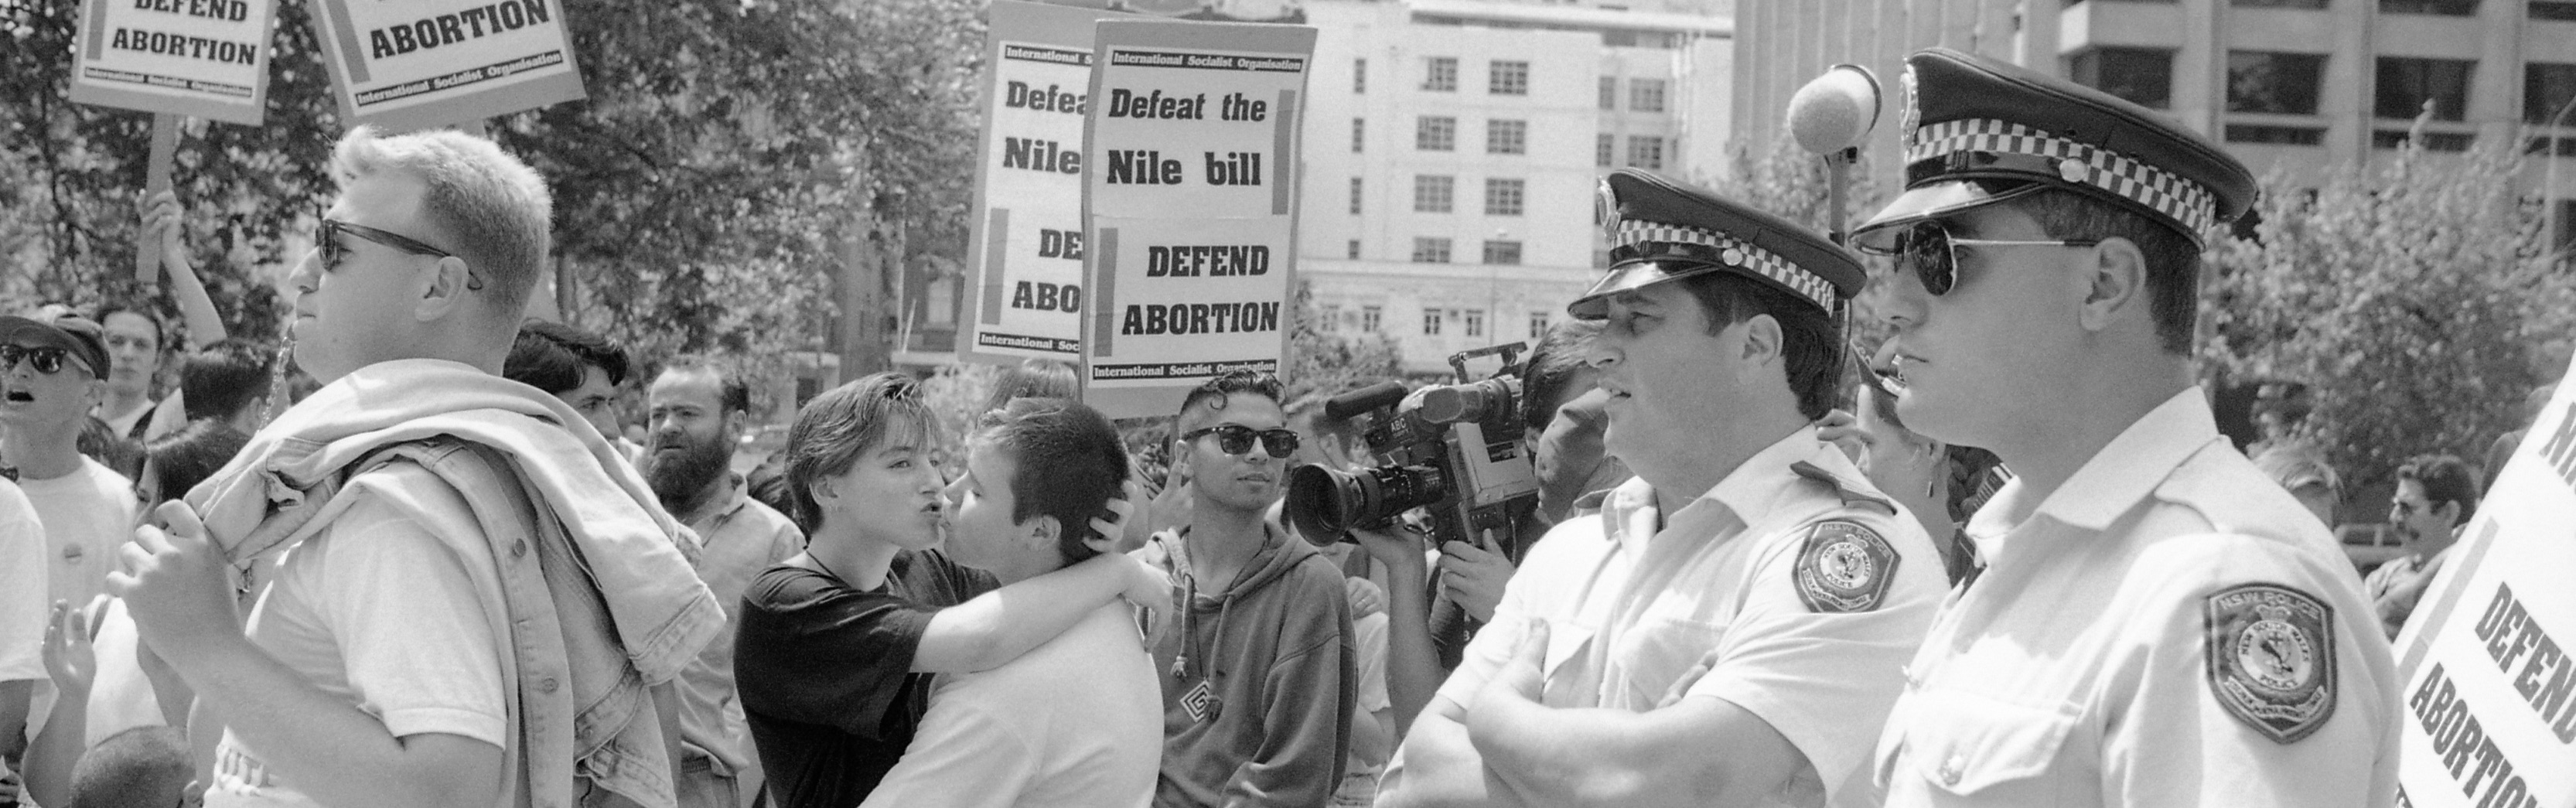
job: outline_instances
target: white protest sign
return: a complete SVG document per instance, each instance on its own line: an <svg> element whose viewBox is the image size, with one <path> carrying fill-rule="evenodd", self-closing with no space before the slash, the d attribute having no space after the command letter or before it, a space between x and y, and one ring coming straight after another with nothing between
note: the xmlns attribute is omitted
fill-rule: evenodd
<svg viewBox="0 0 2576 808"><path fill-rule="evenodd" d="M2576 641L2576 385L2563 384L2514 452L2396 641L2404 690L2400 723L2399 805L2427 808L2560 808L2576 805L2576 661L2569 644Z"/></svg>
<svg viewBox="0 0 2576 808"><path fill-rule="evenodd" d="M1294 285L1299 113L1316 30L1300 26L1159 21L1100 22L1089 110L1084 203L1092 235L1086 247L1092 289L1085 341L1085 401L1113 417L1170 415L1190 387L1228 370L1278 371L1285 349L1285 320Z"/></svg>
<svg viewBox="0 0 2576 808"><path fill-rule="evenodd" d="M1126 15L1091 9L1006 0L991 3L986 60L985 121L970 228L969 303L959 352L972 360L1005 362L1032 357L1074 362L1080 360L1084 233L1081 204L1086 96L1090 83L1096 21Z"/></svg>
<svg viewBox="0 0 2576 808"><path fill-rule="evenodd" d="M77 103L190 116L246 125L262 123L275 0L86 0L82 7L69 95Z"/></svg>
<svg viewBox="0 0 2576 808"><path fill-rule="evenodd" d="M318 0L313 5L317 30L342 114L349 123L371 123L399 132L491 117L585 97L560 0Z"/></svg>

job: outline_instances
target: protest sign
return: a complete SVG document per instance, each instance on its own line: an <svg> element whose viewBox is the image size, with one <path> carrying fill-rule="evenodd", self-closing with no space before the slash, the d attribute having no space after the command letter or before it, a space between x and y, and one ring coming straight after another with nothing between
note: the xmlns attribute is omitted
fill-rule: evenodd
<svg viewBox="0 0 2576 808"><path fill-rule="evenodd" d="M1006 362L1032 357L1074 362L1080 359L1084 232L1082 213L1084 124L1097 20L1128 15L1093 9L1004 0L991 3L983 107L985 116L969 242L970 299L960 349L968 359Z"/></svg>
<svg viewBox="0 0 2576 808"><path fill-rule="evenodd" d="M2399 806L2504 808L2576 806L2576 659L2568 643L2576 641L2576 586L2569 585L2569 571L2576 571L2576 385L2563 384L2512 455L2396 641L2403 693L2400 713Z"/></svg>
<svg viewBox="0 0 2576 808"><path fill-rule="evenodd" d="M1172 414L1189 388L1227 370L1279 370L1294 279L1300 106L1316 30L1302 26L1113 20L1099 23L1088 114L1084 205L1092 236L1084 248L1092 285L1085 337L1085 401L1115 417Z"/></svg>
<svg viewBox="0 0 2576 808"><path fill-rule="evenodd" d="M69 97L79 103L196 117L247 125L262 123L275 0L87 0L82 8Z"/></svg>
<svg viewBox="0 0 2576 808"><path fill-rule="evenodd" d="M357 0L320 0L313 4L316 31L344 120L403 131L467 122L585 97L559 0L408 0L398 3Z"/></svg>

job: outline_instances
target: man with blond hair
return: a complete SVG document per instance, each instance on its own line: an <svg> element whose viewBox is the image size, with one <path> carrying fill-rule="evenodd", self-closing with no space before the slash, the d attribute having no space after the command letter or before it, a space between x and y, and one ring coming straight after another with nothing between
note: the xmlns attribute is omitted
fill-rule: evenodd
<svg viewBox="0 0 2576 808"><path fill-rule="evenodd" d="M139 527L108 587L127 600L142 637L198 694L196 728L222 727L209 806L563 806L607 792L653 808L673 805L667 684L721 626L724 615L674 543L680 529L604 438L566 426L581 416L558 400L498 376L548 252L550 195L538 174L487 140L444 130L388 137L361 126L339 142L332 167L342 191L323 219L316 249L292 273L294 361L325 386L269 424L227 468L159 513L169 528ZM292 548L269 574L246 625L236 617L232 571Z"/></svg>

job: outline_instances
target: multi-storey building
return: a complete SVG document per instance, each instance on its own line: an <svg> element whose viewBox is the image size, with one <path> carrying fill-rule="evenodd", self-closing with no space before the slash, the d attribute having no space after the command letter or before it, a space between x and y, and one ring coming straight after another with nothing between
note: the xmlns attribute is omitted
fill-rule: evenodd
<svg viewBox="0 0 2576 808"><path fill-rule="evenodd" d="M1386 334L1400 346L1408 373L1445 373L1447 356L1461 350L1535 338L1592 281L1604 254L1592 222L1598 175L1617 166L1639 166L1679 176L1710 175L1724 168L1730 24L1721 17L1608 7L1443 0L1376 2L1321 0L1304 4L1305 23L1322 29L1308 90L1299 265L1330 332Z"/></svg>
<svg viewBox="0 0 2576 808"><path fill-rule="evenodd" d="M2576 22L2575 0L1821 0L1738 0L1734 136L1757 149L1782 136L1787 100L1803 83L1836 62L1862 63L1886 78L1891 97L1904 53L1934 44L1973 51L2088 84L2170 114L2184 125L2214 136L2258 173L2281 169L2294 178L2318 178L2334 167L2362 164L2406 141L2412 119L2429 107L2424 146L2434 152L2458 152L2481 140L2508 140L2532 155L2524 195L2549 199L2556 243L2576 244ZM1871 138L1872 180L1892 188L1899 171L1894 136L1883 130ZM1897 99L1889 97L1883 117L1892 120Z"/></svg>

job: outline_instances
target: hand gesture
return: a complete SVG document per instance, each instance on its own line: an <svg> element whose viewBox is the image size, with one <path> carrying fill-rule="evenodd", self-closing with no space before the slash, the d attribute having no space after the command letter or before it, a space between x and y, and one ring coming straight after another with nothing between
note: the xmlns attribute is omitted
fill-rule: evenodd
<svg viewBox="0 0 2576 808"><path fill-rule="evenodd" d="M1357 619L1372 614L1383 612L1385 608L1385 598L1379 587L1373 582L1363 577L1345 577L1345 592L1353 619Z"/></svg>
<svg viewBox="0 0 2576 808"><path fill-rule="evenodd" d="M174 192L165 190L142 199L138 206L143 220L142 238L147 239L158 239L164 256L179 255L184 248L182 210L176 201Z"/></svg>
<svg viewBox="0 0 2576 808"><path fill-rule="evenodd" d="M1151 534L1141 530L1151 519L1152 513L1149 500L1144 496L1143 487L1131 473L1130 479L1123 484L1120 495L1105 502L1107 517L1093 517L1090 526L1096 535L1085 542L1095 550L1104 553L1125 553L1142 546L1144 538Z"/></svg>
<svg viewBox="0 0 2576 808"><path fill-rule="evenodd" d="M1417 581L1426 576L1423 538L1419 532L1406 525L1399 524L1381 528L1352 527L1348 532L1369 556L1389 568L1389 575L1410 575Z"/></svg>
<svg viewBox="0 0 2576 808"><path fill-rule="evenodd" d="M1516 570L1502 555L1475 546L1466 542L1452 541L1441 546L1441 588L1450 600L1460 605L1470 616L1479 621L1489 621L1503 594L1505 586Z"/></svg>
<svg viewBox="0 0 2576 808"><path fill-rule="evenodd" d="M68 601L58 600L53 603L41 650L42 662L51 680L61 692L85 694L91 691L97 669L88 620L84 610L72 608Z"/></svg>
<svg viewBox="0 0 2576 808"><path fill-rule="evenodd" d="M210 641L243 637L224 554L206 539L204 528L188 504L176 500L162 503L156 511L167 530L146 524L135 529L133 541L120 548L121 569L107 575L109 593L124 598L144 643L171 660L186 663L189 649Z"/></svg>
<svg viewBox="0 0 2576 808"><path fill-rule="evenodd" d="M1148 649L1154 648L1168 631L1173 620L1169 619L1174 608L1172 583L1169 575L1156 567L1120 554L1105 554L1087 563L1107 563L1123 565L1129 568L1132 579L1121 597L1135 607L1141 638Z"/></svg>

